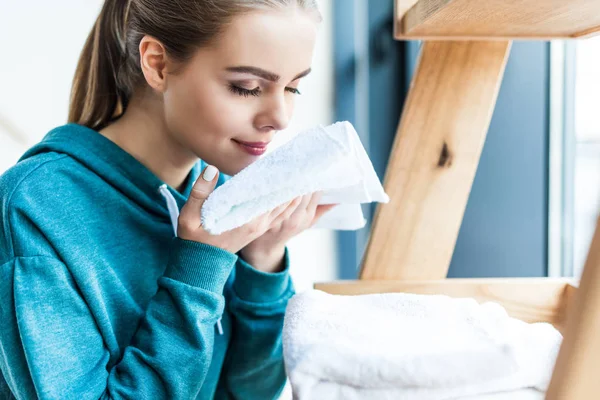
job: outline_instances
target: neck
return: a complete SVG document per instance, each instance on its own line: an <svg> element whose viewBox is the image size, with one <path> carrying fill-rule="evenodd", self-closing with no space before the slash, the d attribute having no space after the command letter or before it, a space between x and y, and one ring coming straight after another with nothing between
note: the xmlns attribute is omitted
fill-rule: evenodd
<svg viewBox="0 0 600 400"><path fill-rule="evenodd" d="M164 182L177 190L181 191L186 178L194 164L198 161L198 157L176 141L168 131L165 121L161 101L155 95L140 95L132 97L124 114L116 121L99 132L129 153Z"/></svg>

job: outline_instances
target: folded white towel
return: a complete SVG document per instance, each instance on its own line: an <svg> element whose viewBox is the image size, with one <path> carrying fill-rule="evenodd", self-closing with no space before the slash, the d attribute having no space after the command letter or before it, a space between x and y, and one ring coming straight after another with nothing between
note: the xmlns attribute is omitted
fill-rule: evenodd
<svg viewBox="0 0 600 400"><path fill-rule="evenodd" d="M547 386L562 337L554 327L546 323L528 324L509 317L500 305L493 303L478 304L474 299L456 299L440 295L422 295L395 293L352 296L331 295L317 290L310 290L294 296L289 303L284 320L283 341L285 364L295 399L416 399L439 400L532 387L545 390Z"/></svg>
<svg viewBox="0 0 600 400"><path fill-rule="evenodd" d="M499 392L474 396L463 397L458 400L545 400L545 392L535 389L521 389L514 391Z"/></svg>
<svg viewBox="0 0 600 400"><path fill-rule="evenodd" d="M364 203L389 201L353 126L348 122L340 122L326 127L320 126L298 134L291 140L255 162L231 178L211 194L202 207L202 225L209 233L218 234L240 226L290 200L302 195L320 191L325 192L319 204L340 204L324 215L314 227L319 228L352 230L362 228L365 224L360 204Z"/></svg>

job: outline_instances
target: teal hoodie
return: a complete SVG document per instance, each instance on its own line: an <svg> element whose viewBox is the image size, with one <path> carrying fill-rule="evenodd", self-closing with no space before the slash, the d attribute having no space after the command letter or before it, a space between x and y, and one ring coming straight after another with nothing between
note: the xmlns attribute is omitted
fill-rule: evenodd
<svg viewBox="0 0 600 400"><path fill-rule="evenodd" d="M97 132L79 125L71 124L52 130L40 143L29 150L16 165L0 177L0 361L0 393L8 387L18 399L257 399L277 399L285 383L281 333L286 304L294 292L289 275L289 258L286 250L286 268L280 273L263 273L253 268L236 255L215 247L175 237L173 219L184 204L202 167L201 161L192 170L181 193L166 185L133 157Z"/></svg>

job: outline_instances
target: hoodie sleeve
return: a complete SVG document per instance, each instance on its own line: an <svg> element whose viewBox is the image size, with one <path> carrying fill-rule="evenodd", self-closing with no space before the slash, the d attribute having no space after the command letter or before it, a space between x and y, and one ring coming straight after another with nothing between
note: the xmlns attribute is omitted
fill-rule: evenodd
<svg viewBox="0 0 600 400"><path fill-rule="evenodd" d="M3 350L0 354L0 366L6 380L19 399L160 399L194 399L203 384L211 362L214 334L214 326L224 309L223 289L238 256L215 247L175 238L172 244L169 263L163 276L158 280L158 291L149 303L130 343L118 360L111 360L101 332L65 265L58 258L42 256L14 258L0 267L0 339Z"/></svg>
<svg viewBox="0 0 600 400"><path fill-rule="evenodd" d="M233 317L233 334L226 361L221 377L216 399L242 399L246 400L278 398L286 382L286 376L283 357L282 338L283 321L288 301L295 294L289 271L289 255L286 247L285 256L285 267L283 271L275 273L265 273L254 268L240 257L236 263L234 281L228 293L228 308Z"/></svg>

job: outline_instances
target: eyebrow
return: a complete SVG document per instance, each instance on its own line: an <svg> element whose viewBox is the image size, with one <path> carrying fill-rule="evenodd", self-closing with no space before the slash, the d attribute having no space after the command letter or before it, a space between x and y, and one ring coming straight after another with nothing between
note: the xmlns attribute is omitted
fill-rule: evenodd
<svg viewBox="0 0 600 400"><path fill-rule="evenodd" d="M280 76L276 74L257 67L247 66L235 66L226 68L226 70L231 72L246 73L251 74L269 81L275 82L279 81ZM294 81L306 76L311 72L311 68L309 68L302 72L295 77L292 81Z"/></svg>

